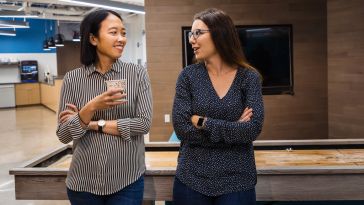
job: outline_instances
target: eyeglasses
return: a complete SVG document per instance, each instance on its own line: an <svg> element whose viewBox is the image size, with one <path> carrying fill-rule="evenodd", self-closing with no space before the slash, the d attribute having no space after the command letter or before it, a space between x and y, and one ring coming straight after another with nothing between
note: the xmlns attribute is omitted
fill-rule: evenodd
<svg viewBox="0 0 364 205"><path fill-rule="evenodd" d="M197 30L188 32L188 36L189 40L193 35L194 39L196 39L201 35L205 33L209 32L209 30L195 29Z"/></svg>

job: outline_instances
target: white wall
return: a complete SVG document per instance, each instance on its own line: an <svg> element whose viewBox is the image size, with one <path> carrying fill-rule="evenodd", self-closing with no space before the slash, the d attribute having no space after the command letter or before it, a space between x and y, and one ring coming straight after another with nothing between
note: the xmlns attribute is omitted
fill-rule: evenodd
<svg viewBox="0 0 364 205"><path fill-rule="evenodd" d="M145 15L137 14L131 14L133 15L125 16L121 16L124 20L125 25L127 34L127 43L122 56L121 59L126 62L132 62L138 64L138 60L139 60L141 65L145 65L146 63L146 55L145 30Z"/></svg>
<svg viewBox="0 0 364 205"><path fill-rule="evenodd" d="M57 60L56 53L13 53L5 54L1 53L0 56L1 59L5 59L9 58L11 59L20 61L25 60L34 60L38 61L39 81L44 81L44 73L45 71L49 71L51 75L57 76ZM20 80L19 69L9 68L4 68L4 65L0 70L0 83L16 82L20 82Z"/></svg>

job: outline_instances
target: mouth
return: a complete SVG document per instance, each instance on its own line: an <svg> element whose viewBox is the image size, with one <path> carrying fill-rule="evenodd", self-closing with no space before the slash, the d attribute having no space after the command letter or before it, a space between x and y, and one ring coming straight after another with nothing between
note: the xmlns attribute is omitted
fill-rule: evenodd
<svg viewBox="0 0 364 205"><path fill-rule="evenodd" d="M193 50L195 54L197 53L200 48L198 47L193 47Z"/></svg>
<svg viewBox="0 0 364 205"><path fill-rule="evenodd" d="M117 50L123 51L124 46L122 45L115 45L114 48L119 49Z"/></svg>

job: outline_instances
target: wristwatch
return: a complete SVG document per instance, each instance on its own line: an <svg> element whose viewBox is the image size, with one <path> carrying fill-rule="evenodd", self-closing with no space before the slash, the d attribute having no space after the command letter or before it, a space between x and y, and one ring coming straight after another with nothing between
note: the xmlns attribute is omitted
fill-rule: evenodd
<svg viewBox="0 0 364 205"><path fill-rule="evenodd" d="M204 117L199 117L197 124L198 128L201 128L199 129L204 128L206 118Z"/></svg>
<svg viewBox="0 0 364 205"><path fill-rule="evenodd" d="M106 124L106 121L102 119L100 119L97 123L98 127L98 131L101 132L103 132L103 129Z"/></svg>

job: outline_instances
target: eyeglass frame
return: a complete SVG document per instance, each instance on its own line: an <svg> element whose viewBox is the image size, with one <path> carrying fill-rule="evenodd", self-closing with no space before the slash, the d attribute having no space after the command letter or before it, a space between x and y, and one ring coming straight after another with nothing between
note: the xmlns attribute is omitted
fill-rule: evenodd
<svg viewBox="0 0 364 205"><path fill-rule="evenodd" d="M188 34L188 39L190 39L193 35L193 37L195 40L200 36L205 33L207 33L211 30L205 29L197 29L194 31L189 31ZM195 32L199 32L198 34Z"/></svg>

